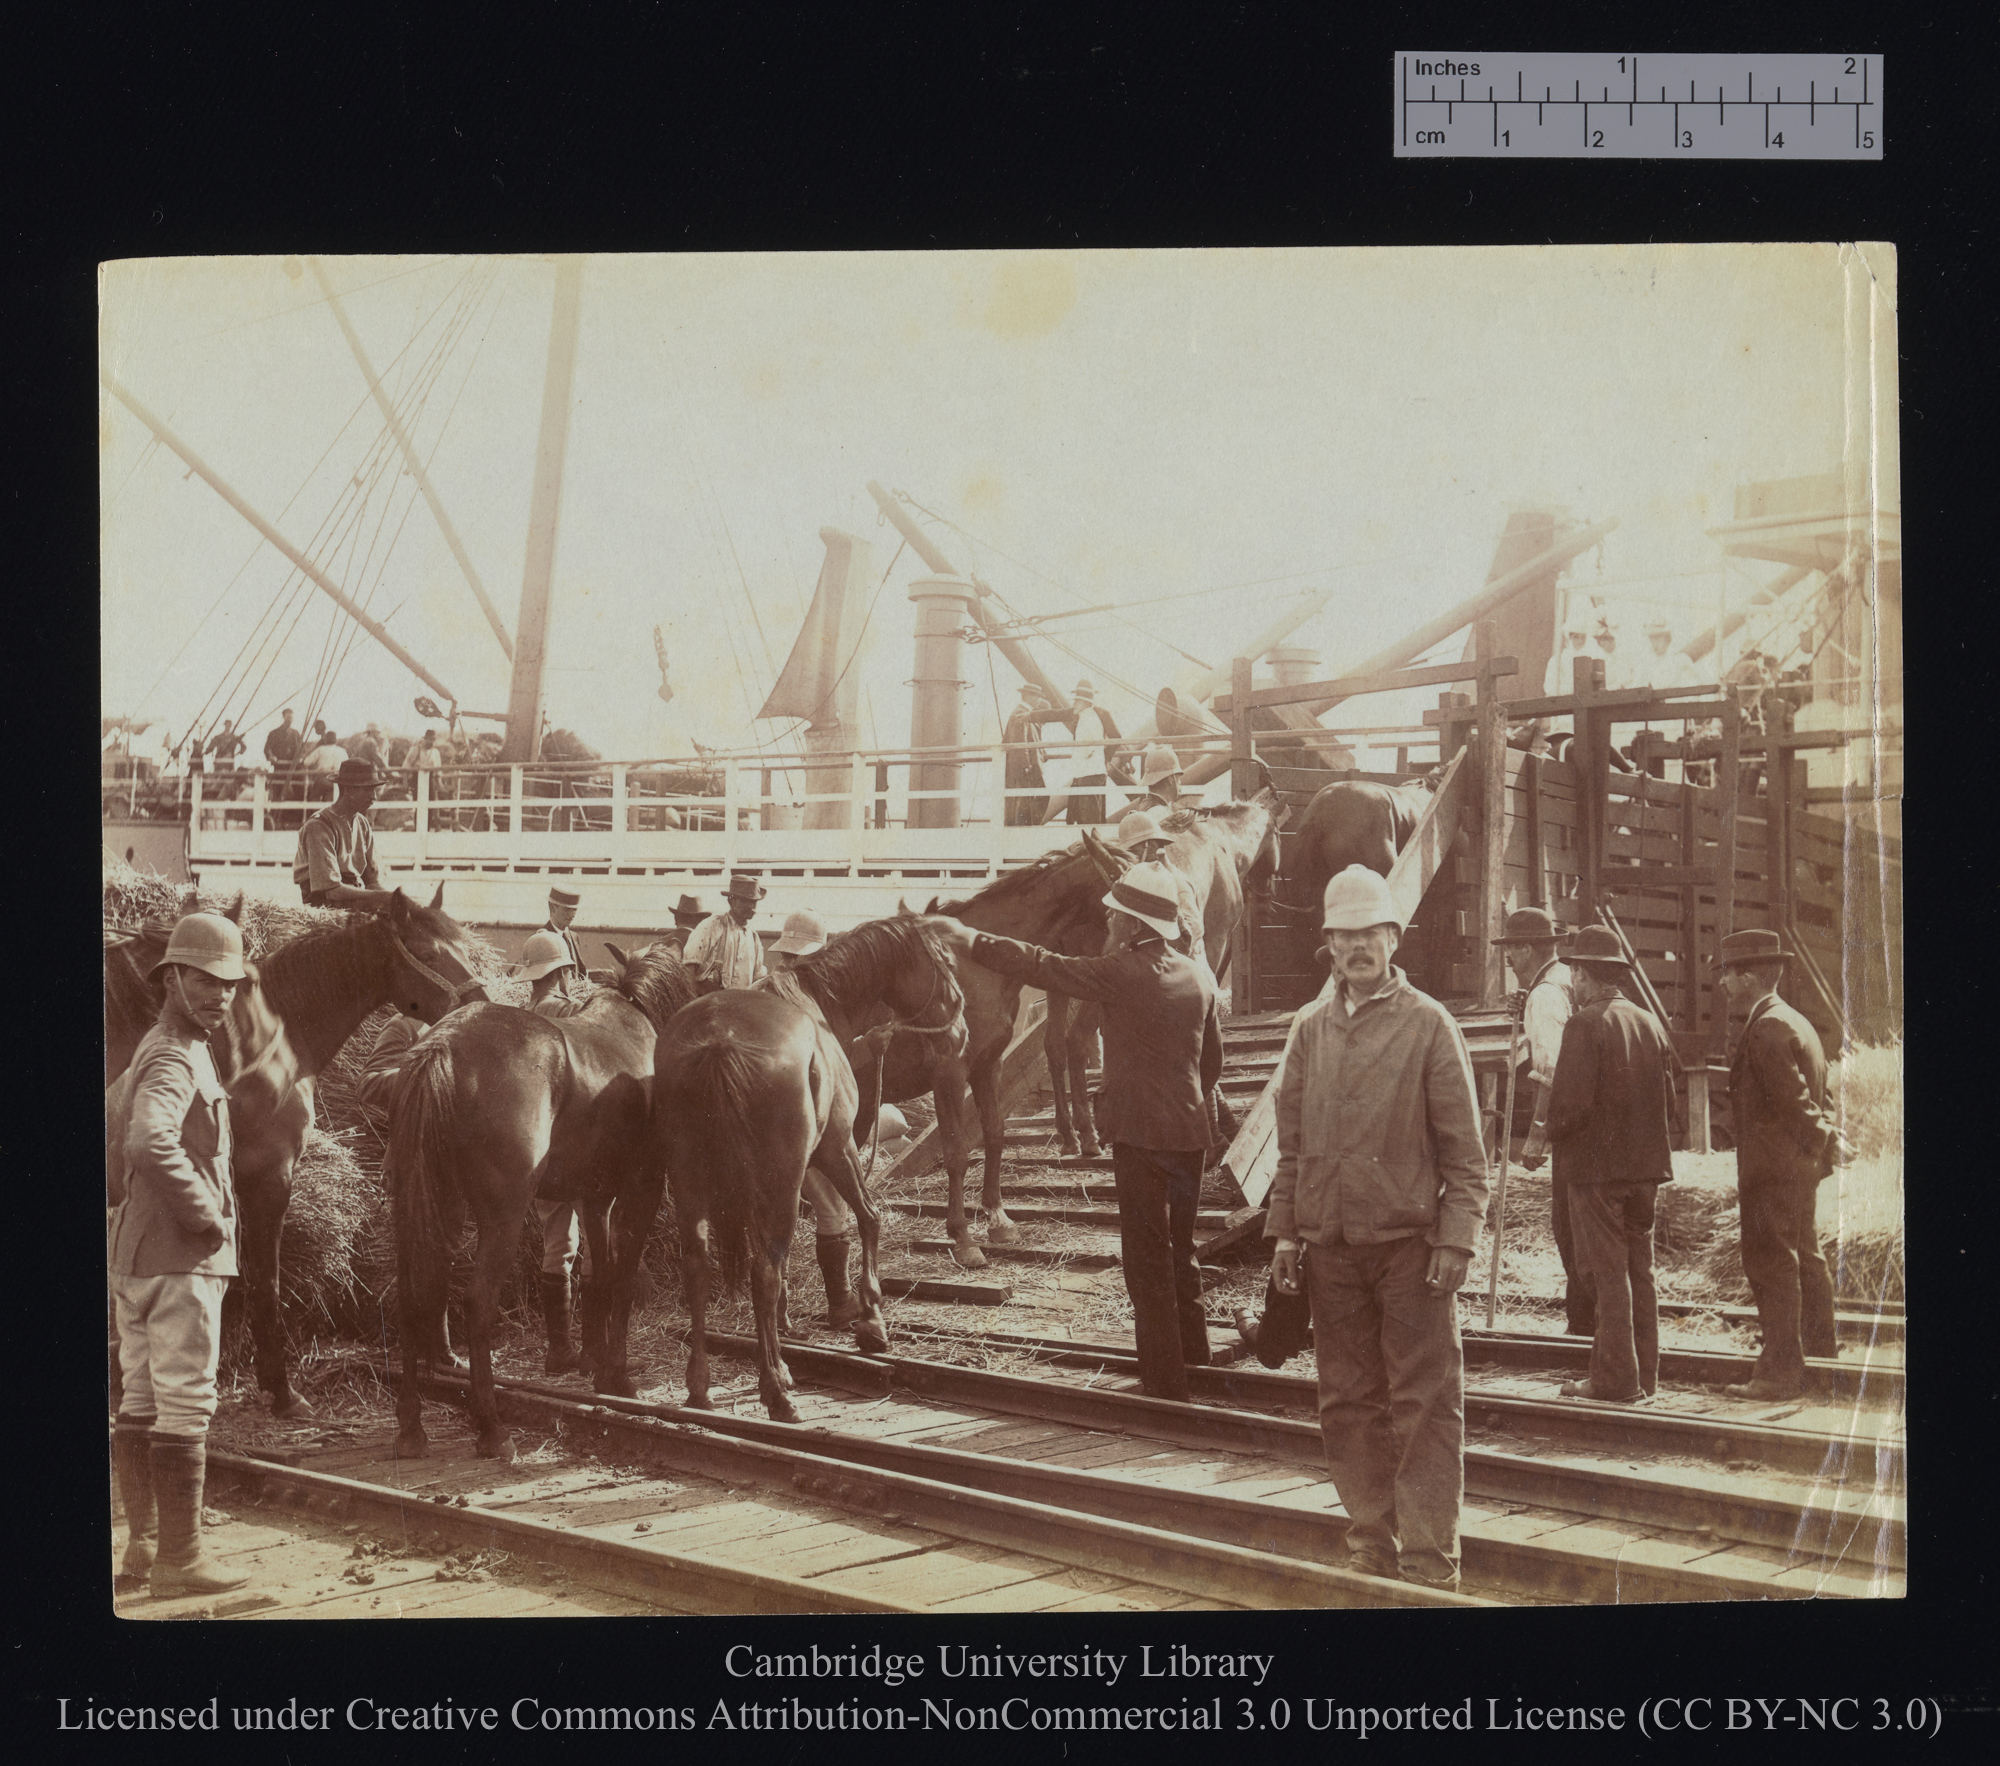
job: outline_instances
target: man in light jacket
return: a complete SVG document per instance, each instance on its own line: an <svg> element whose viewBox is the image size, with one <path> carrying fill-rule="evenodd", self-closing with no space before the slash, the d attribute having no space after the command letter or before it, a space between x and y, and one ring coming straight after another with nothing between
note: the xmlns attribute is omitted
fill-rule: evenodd
<svg viewBox="0 0 2000 1766"><path fill-rule="evenodd" d="M1302 1241L1317 1355L1320 1418L1328 1466L1350 1520L1348 1544L1357 1569L1455 1591L1459 1572L1458 1522L1463 1493L1463 1356L1456 1307L1486 1206L1488 1174L1471 1067L1461 1033L1449 1012L1390 964L1404 924L1384 878L1355 864L1328 881L1322 921L1335 982L1296 1015L1287 1044L1276 1112L1280 1155L1264 1232L1276 1242L1271 1276L1282 1294L1299 1291Z"/></svg>

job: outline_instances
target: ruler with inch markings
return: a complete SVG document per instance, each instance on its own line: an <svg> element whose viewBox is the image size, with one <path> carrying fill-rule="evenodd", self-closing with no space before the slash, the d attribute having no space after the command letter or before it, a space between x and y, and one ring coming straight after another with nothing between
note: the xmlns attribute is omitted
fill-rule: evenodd
<svg viewBox="0 0 2000 1766"><path fill-rule="evenodd" d="M1584 158L1879 160L1883 157L1882 56L1875 54L1744 55L1679 53L1503 53L1411 51L1395 55L1395 157Z"/></svg>

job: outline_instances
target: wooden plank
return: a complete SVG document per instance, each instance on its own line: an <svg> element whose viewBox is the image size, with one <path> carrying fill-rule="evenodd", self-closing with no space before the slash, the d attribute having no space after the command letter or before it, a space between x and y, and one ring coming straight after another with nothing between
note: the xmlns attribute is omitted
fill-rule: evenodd
<svg viewBox="0 0 2000 1766"><path fill-rule="evenodd" d="M1388 879L1389 891L1406 923L1415 917L1418 906L1450 853L1451 844L1471 796L1469 773L1462 750L1452 761L1424 813L1398 857Z"/></svg>
<svg viewBox="0 0 2000 1766"><path fill-rule="evenodd" d="M1264 1089L1240 1123L1238 1130L1221 1162L1247 1206L1262 1206L1275 1171L1276 1107L1278 1083L1285 1061L1281 1050L1278 1063Z"/></svg>

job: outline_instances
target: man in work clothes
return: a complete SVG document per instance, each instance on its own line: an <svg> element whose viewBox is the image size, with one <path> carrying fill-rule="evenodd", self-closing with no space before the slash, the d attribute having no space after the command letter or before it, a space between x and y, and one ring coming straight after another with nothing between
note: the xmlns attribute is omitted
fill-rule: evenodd
<svg viewBox="0 0 2000 1766"><path fill-rule="evenodd" d="M1222 1048L1214 985L1199 965L1171 944L1181 933L1174 877L1163 864L1134 864L1113 886L1103 903L1111 910L1111 954L1067 958L1026 943L977 934L949 917L933 921L957 950L1005 977L1103 1006L1104 1080L1096 1114L1100 1133L1112 1143L1125 1283L1133 1306L1139 1377L1147 1394L1182 1401L1189 1397L1186 1366L1208 1364L1209 1351L1193 1234L1205 1155L1212 1143L1205 1097L1221 1076Z"/></svg>
<svg viewBox="0 0 2000 1766"><path fill-rule="evenodd" d="M1390 964L1404 923L1385 880L1357 863L1328 881L1322 915L1334 983L1296 1015L1288 1040L1277 1109L1279 1158L1264 1232L1276 1241L1271 1277L1282 1295L1300 1291L1302 1241L1317 1360L1320 1420L1329 1470L1349 1519L1348 1547L1361 1571L1452 1591L1458 1584L1458 1517L1463 1493L1463 1357L1456 1305L1487 1203L1487 1166L1470 1061L1454 1018Z"/></svg>
<svg viewBox="0 0 2000 1766"><path fill-rule="evenodd" d="M689 936L683 954L684 962L696 972L702 991L753 986L766 972L764 948L749 925L766 890L754 874L732 871L726 896L728 909L709 917Z"/></svg>
<svg viewBox="0 0 2000 1766"><path fill-rule="evenodd" d="M332 804L313 813L301 829L292 875L306 905L378 910L387 904L388 893L380 887L374 853L372 827L367 813L375 802L376 770L365 761L343 760L338 768L338 794Z"/></svg>
<svg viewBox="0 0 2000 1766"><path fill-rule="evenodd" d="M1575 1010L1564 1029L1549 1109L1548 1130L1568 1197L1576 1254L1592 1283L1596 1320L1589 1378L1561 1385L1561 1396L1627 1404L1652 1397L1657 1385L1659 1338L1653 1263L1656 1186L1672 1180L1671 1121L1676 1112L1669 1046L1657 1019L1625 998L1619 983L1632 969L1610 929L1592 925L1575 934L1569 953Z"/></svg>
<svg viewBox="0 0 2000 1766"><path fill-rule="evenodd" d="M272 793L279 802L290 802L303 797L303 776L299 764L303 746L303 736L293 723L293 709L285 708L281 713L281 723L266 733L263 745L264 758L271 771ZM280 829L297 826L298 811L279 810L270 813L270 824Z"/></svg>
<svg viewBox="0 0 2000 1766"><path fill-rule="evenodd" d="M1532 1101L1530 1129L1520 1155L1524 1169L1537 1170L1549 1157L1547 1122L1550 1095L1565 1027L1573 1011L1571 971L1557 953L1563 931L1545 909L1525 908L1509 913L1501 943L1516 980L1524 988L1523 1027L1528 1052L1527 1089ZM1564 1272L1566 1329L1570 1335L1591 1336L1595 1330L1594 1304L1588 1271L1580 1266L1575 1246L1568 1192L1559 1170L1551 1175L1551 1227Z"/></svg>
<svg viewBox="0 0 2000 1766"><path fill-rule="evenodd" d="M1047 813L1047 798L1041 794L1045 785L1039 748L1034 745L1040 721L1050 710L1047 694L1033 683L1023 683L1018 701L1006 720L1002 738L1007 747L1005 759L1005 785L1008 792L1033 792L1037 795L1008 796L1005 803L1004 826L1040 826Z"/></svg>
<svg viewBox="0 0 2000 1766"><path fill-rule="evenodd" d="M1829 1358L1837 1354L1832 1283L1819 1243L1815 1217L1817 1185L1832 1170L1840 1149L1836 1126L1829 1110L1826 1061L1820 1039L1806 1018L1778 997L1776 990L1790 954L1775 931L1750 929L1724 938L1718 960L1731 1006L1749 1013L1730 1071L1730 1100L1737 1155L1742 1264L1759 1312L1763 1341L1752 1380L1728 1389L1730 1396L1758 1400L1788 1399L1804 1389L1806 1355Z"/></svg>
<svg viewBox="0 0 2000 1766"><path fill-rule="evenodd" d="M660 942L667 943L684 955L687 943L694 931L700 927L708 916L696 896L685 891L671 909L674 926L672 930L663 934Z"/></svg>
<svg viewBox="0 0 2000 1766"><path fill-rule="evenodd" d="M219 915L192 914L178 921L155 975L165 972L165 1004L132 1059L123 1138L122 1181L114 1185L109 1252L123 1383L113 1451L130 1534L116 1588L133 1593L145 1577L155 1598L221 1593L241 1586L249 1577L225 1572L202 1555L201 1532L207 1433L215 1411L222 1303L228 1280L238 1273L228 1102L206 1039L228 1016L237 984L246 976L241 937L236 925Z"/></svg>

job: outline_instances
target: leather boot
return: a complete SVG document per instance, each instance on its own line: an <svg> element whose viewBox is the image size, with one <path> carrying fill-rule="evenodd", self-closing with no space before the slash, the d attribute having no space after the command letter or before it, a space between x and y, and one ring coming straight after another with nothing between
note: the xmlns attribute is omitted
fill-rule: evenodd
<svg viewBox="0 0 2000 1766"><path fill-rule="evenodd" d="M570 1284L567 1273L545 1274L540 1276L539 1287L547 1334L547 1350L543 1370L548 1373L563 1373L577 1368L580 1358L571 1334Z"/></svg>
<svg viewBox="0 0 2000 1766"><path fill-rule="evenodd" d="M865 1309L850 1287L848 1273L850 1234L817 1237L816 1251L828 1298L827 1325L834 1327L848 1326L864 1317Z"/></svg>
<svg viewBox="0 0 2000 1766"><path fill-rule="evenodd" d="M250 1577L226 1572L202 1554L201 1523L205 1481L206 1438L155 1435L150 1436L150 1468L158 1515L158 1555L150 1571L150 1591L155 1598L223 1593L243 1586Z"/></svg>
<svg viewBox="0 0 2000 1766"><path fill-rule="evenodd" d="M147 1586L148 1575L157 1555L158 1523L150 1461L150 1433L155 1417L118 1417L113 1438L114 1465L129 1536L119 1572L114 1576L114 1594L135 1594Z"/></svg>

